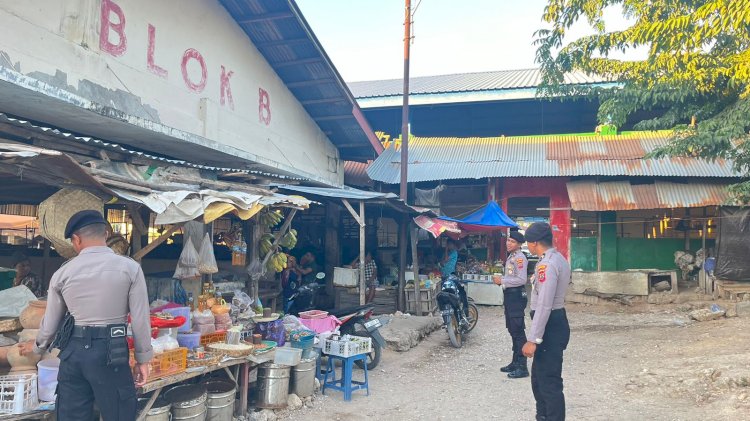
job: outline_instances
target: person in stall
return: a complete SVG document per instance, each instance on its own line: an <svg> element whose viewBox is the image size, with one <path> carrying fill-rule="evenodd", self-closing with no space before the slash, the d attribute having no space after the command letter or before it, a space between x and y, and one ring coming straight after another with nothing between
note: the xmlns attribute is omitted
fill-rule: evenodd
<svg viewBox="0 0 750 421"><path fill-rule="evenodd" d="M313 282L317 282L316 275L320 271L320 267L317 263L315 254L311 251L307 251L300 259L299 264L299 268L298 272L302 279L305 284Z"/></svg>
<svg viewBox="0 0 750 421"><path fill-rule="evenodd" d="M445 255L442 261L442 267L441 269L442 277L445 278L456 272L456 267L458 260L458 255L457 244L453 240L449 240L446 247L445 251Z"/></svg>
<svg viewBox="0 0 750 421"><path fill-rule="evenodd" d="M376 289L379 285L378 276L378 268L376 263L372 256L371 251L367 250L365 256L364 268L365 276L365 282L367 287L366 298L366 303L370 303L374 300L376 293ZM359 268L359 255L351 264L352 268Z"/></svg>
<svg viewBox="0 0 750 421"><path fill-rule="evenodd" d="M299 286L299 281L301 277L299 270L297 266L296 258L292 255L288 255L287 260L287 268L285 268L281 275L282 292L284 299L284 312L287 313L292 304L290 299Z"/></svg>
<svg viewBox="0 0 750 421"><path fill-rule="evenodd" d="M39 276L32 272L32 265L28 256L20 251L13 254L11 264L15 271L16 272L13 284L14 287L23 285L30 289L36 297L44 297L46 294L43 288L42 280Z"/></svg>

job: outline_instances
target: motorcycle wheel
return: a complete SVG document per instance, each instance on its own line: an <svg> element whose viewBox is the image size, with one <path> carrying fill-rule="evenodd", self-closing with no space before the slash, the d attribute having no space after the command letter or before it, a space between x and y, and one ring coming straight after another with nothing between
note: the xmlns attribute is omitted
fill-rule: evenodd
<svg viewBox="0 0 750 421"><path fill-rule="evenodd" d="M451 314L449 323L447 327L449 339L453 347L457 348L461 348L462 346L463 339L460 326L455 314Z"/></svg>
<svg viewBox="0 0 750 421"><path fill-rule="evenodd" d="M469 323L468 327L466 331L467 333L473 330L475 327L478 321L479 315L478 309L476 305L472 303L469 303L469 312L468 310L469 315L468 317Z"/></svg>
<svg viewBox="0 0 750 421"><path fill-rule="evenodd" d="M345 332L355 336L366 337L371 338L372 342L372 350L367 356L367 369L371 370L377 367L381 359L382 354L382 350L380 346L374 340L369 332L363 326L357 325L353 331ZM364 368L364 363L360 360L354 362L359 368Z"/></svg>

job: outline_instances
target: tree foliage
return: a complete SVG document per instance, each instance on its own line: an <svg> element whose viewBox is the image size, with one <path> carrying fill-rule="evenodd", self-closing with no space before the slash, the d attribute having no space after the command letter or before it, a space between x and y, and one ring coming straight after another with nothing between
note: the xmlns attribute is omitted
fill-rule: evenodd
<svg viewBox="0 0 750 421"><path fill-rule="evenodd" d="M657 117L636 123L637 130L674 129L673 138L667 146L654 152L653 157L674 156L697 156L711 160L730 159L745 181L730 187L735 197L745 203L750 203L750 145L748 131L750 127L750 0L549 0L543 19L550 27L536 32L537 60L542 67L543 80L540 94L545 96L568 95L591 95L600 98L599 121L622 126L635 111L646 110ZM565 73L575 70L600 75L615 83L615 88L567 85L563 84ZM609 6L619 6L633 24L622 31L607 31L602 11ZM595 34L566 43L565 37L572 25L584 19L595 29ZM634 48L648 48L648 57L641 61L629 61L612 58L613 53L629 51ZM690 125L693 116L699 124Z"/></svg>

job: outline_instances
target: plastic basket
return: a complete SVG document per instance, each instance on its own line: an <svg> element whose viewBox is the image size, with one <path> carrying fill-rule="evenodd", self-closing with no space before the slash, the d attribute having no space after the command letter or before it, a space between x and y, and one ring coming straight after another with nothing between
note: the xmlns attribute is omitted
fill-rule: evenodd
<svg viewBox="0 0 750 421"><path fill-rule="evenodd" d="M324 354L339 356L346 358L356 355L368 353L372 351L372 339L368 337L352 336L347 335L338 340L324 339L322 349Z"/></svg>
<svg viewBox="0 0 750 421"><path fill-rule="evenodd" d="M187 356L188 352L187 348L182 347L172 350L166 351L160 354L156 354L150 362L150 368L149 381L150 381L181 373L185 371L187 367ZM130 360L131 367L135 366L134 352L131 349Z"/></svg>
<svg viewBox="0 0 750 421"><path fill-rule="evenodd" d="M0 414L22 414L32 410L38 406L38 396L37 375L33 374L28 375L14 375L0 376Z"/></svg>
<svg viewBox="0 0 750 421"><path fill-rule="evenodd" d="M307 311L301 312L299 313L299 317L303 319L319 319L327 317L329 313L327 311L317 310L309 310L311 311Z"/></svg>
<svg viewBox="0 0 750 421"><path fill-rule="evenodd" d="M204 335L201 336L200 341L201 346L206 346L210 344L217 343L226 342L226 331L220 331L222 332L217 332Z"/></svg>

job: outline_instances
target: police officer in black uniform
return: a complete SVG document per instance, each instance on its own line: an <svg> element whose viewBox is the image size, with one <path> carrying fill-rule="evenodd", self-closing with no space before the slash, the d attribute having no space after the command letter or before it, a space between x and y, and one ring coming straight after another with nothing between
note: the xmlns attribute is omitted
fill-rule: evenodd
<svg viewBox="0 0 750 421"><path fill-rule="evenodd" d="M134 421L136 416L136 387L145 384L148 376L148 363L154 354L151 346L149 305L144 275L139 264L132 259L115 254L107 245L108 223L98 211L81 211L72 216L65 229L65 237L69 238L78 256L70 260L55 272L50 282L47 309L35 342L30 341L22 345L21 353L34 352L40 354L52 347L55 337L55 346L61 347L56 406L56 420L61 421L92 420L93 406L95 401L104 421ZM128 314L130 314L135 346L136 372L135 380L129 365L129 352L126 339Z"/></svg>
<svg viewBox="0 0 750 421"><path fill-rule="evenodd" d="M521 250L521 246L525 241L524 235L516 230L511 230L506 241L506 244L509 254L505 264L505 273L498 283L503 287L504 297L503 305L506 327L512 338L513 357L510 364L500 369L507 374L509 378L521 378L528 377L527 359L522 353L522 347L526 343L525 326L525 310L528 302L526 289L528 260Z"/></svg>
<svg viewBox="0 0 750 421"><path fill-rule="evenodd" d="M550 226L545 223L534 223L525 232L529 250L541 258L536 266L532 284L531 311L532 323L527 342L523 347L523 354L529 358L533 358L531 377L532 390L536 401L536 420L541 421L563 421L565 417L565 403L562 374L563 353L567 346L570 338L570 329L564 305L565 295L571 280L571 268L566 258L552 246L553 236Z"/></svg>

